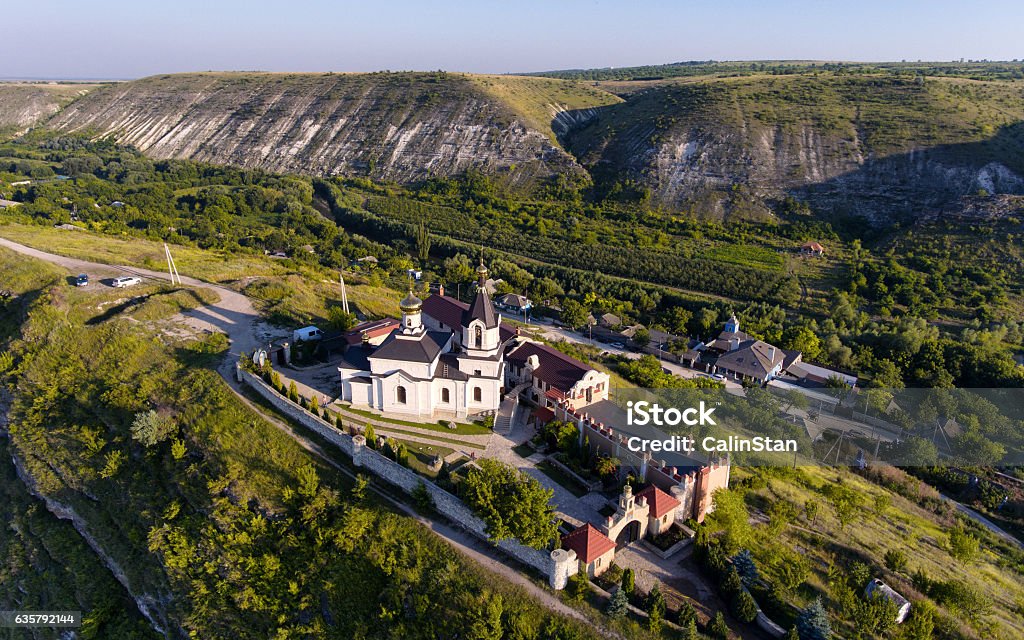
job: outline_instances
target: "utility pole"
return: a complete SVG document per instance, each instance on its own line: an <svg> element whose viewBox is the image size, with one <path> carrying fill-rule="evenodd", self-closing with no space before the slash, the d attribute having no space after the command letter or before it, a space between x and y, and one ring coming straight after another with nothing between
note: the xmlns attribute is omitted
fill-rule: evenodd
<svg viewBox="0 0 1024 640"><path fill-rule="evenodd" d="M349 308L347 298L347 292L345 282L342 274L339 271L339 278L341 287L342 301L342 306L343 310L347 315L349 312Z"/></svg>
<svg viewBox="0 0 1024 640"><path fill-rule="evenodd" d="M172 284L183 284L179 275L168 245L164 243L165 254L168 265L169 276Z"/></svg>

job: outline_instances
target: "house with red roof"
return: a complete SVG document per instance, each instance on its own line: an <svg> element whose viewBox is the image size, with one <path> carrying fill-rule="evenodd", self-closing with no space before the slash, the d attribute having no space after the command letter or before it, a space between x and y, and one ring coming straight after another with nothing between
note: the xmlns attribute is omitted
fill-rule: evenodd
<svg viewBox="0 0 1024 640"><path fill-rule="evenodd" d="M506 367L507 386L511 388L529 384L522 392L526 400L541 408L553 409L563 399L575 410L608 398L610 380L608 375L546 344L520 338L506 353Z"/></svg>
<svg viewBox="0 0 1024 640"><path fill-rule="evenodd" d="M652 536L661 534L671 527L675 519L677 511L681 504L679 500L652 484L636 494L638 499L642 498L649 507L647 533Z"/></svg>
<svg viewBox="0 0 1024 640"><path fill-rule="evenodd" d="M562 548L574 551L579 561L589 577L595 578L608 569L612 562L616 548L616 544L602 532L592 525L588 523L565 535L562 539Z"/></svg>

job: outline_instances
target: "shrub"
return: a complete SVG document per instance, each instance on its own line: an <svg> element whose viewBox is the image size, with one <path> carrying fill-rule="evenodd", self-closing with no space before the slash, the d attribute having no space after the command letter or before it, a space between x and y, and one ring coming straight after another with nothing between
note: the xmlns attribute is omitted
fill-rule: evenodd
<svg viewBox="0 0 1024 640"><path fill-rule="evenodd" d="M796 623L796 627L801 640L829 640L831 637L831 626L826 612L820 598L818 598L802 611L797 618Z"/></svg>
<svg viewBox="0 0 1024 640"><path fill-rule="evenodd" d="M288 388L287 396L290 401L296 404L299 404L299 396L297 387L295 381L290 381Z"/></svg>
<svg viewBox="0 0 1024 640"><path fill-rule="evenodd" d="M962 562L967 563L973 561L979 552L979 540L961 527L956 527L950 531L949 538L949 552L952 557Z"/></svg>
<svg viewBox="0 0 1024 640"><path fill-rule="evenodd" d="M424 483L420 482L414 489L411 494L415 506L419 511L424 512L430 511L434 506L434 501L429 491Z"/></svg>
<svg viewBox="0 0 1024 640"><path fill-rule="evenodd" d="M146 447L152 447L173 436L177 430L177 426L168 418L160 416L154 409L136 414L130 429L132 438Z"/></svg>
<svg viewBox="0 0 1024 640"><path fill-rule="evenodd" d="M609 617L618 618L625 616L628 611L628 597L622 588L615 591L610 598L606 613Z"/></svg>
<svg viewBox="0 0 1024 640"><path fill-rule="evenodd" d="M907 560L906 556L902 551L895 549L889 549L884 555L884 563L889 570L895 573L902 573L906 571L907 565Z"/></svg>
<svg viewBox="0 0 1024 640"><path fill-rule="evenodd" d="M623 573L622 577L621 586L622 590L626 593L627 597L633 594L635 590L635 575L633 569L629 568L626 568Z"/></svg>

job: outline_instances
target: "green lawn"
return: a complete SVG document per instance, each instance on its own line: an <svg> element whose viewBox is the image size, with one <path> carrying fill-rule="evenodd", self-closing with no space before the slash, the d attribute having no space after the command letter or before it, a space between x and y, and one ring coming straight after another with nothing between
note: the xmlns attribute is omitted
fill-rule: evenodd
<svg viewBox="0 0 1024 640"><path fill-rule="evenodd" d="M589 490L580 485L577 481L565 473L555 466L545 460L536 466L546 475L572 493L577 497L581 497L589 493Z"/></svg>
<svg viewBox="0 0 1024 640"><path fill-rule="evenodd" d="M384 417L371 411L356 408L346 405L344 410L349 412L369 418L394 424L401 425L423 429L427 429L444 433L459 435L486 435L492 432L491 430L478 424L460 423L456 423L457 428L453 430L436 422L416 422Z"/></svg>

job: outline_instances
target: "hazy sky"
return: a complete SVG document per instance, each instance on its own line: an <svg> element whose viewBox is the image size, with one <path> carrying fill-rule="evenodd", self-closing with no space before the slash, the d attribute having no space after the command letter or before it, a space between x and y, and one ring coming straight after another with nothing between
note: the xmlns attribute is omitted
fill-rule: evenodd
<svg viewBox="0 0 1024 640"><path fill-rule="evenodd" d="M0 77L62 77L129 78L158 73L203 70L338 71L437 69L500 73L506 72L663 63L684 60L815 59L822 60L928 60L1024 58L1024 1L992 0L982 3L941 0L707 0L703 2L636 0L578 0L364 1L297 0L278 2L227 0L35 0L5 4L0 42Z"/></svg>

